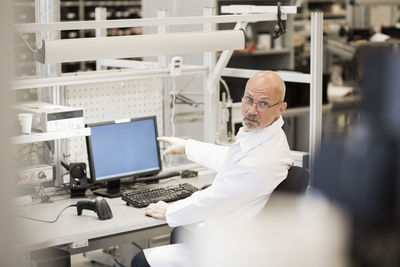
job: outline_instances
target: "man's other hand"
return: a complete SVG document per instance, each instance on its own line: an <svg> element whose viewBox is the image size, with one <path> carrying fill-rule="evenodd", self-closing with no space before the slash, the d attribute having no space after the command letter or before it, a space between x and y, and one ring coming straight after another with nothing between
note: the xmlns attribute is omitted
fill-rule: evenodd
<svg viewBox="0 0 400 267"><path fill-rule="evenodd" d="M165 155L172 154L181 154L185 153L185 150L186 140L180 138L174 137L158 137L157 140L162 142L166 142L168 144L168 148L166 149L164 153Z"/></svg>
<svg viewBox="0 0 400 267"><path fill-rule="evenodd" d="M163 201L160 201L156 203L151 203L145 210L145 215L147 215L153 217L157 219L166 220L166 214L169 204Z"/></svg>

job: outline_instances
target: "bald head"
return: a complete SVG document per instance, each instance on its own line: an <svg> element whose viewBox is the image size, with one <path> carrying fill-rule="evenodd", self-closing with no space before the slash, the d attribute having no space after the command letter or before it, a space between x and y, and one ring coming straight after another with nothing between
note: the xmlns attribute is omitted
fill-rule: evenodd
<svg viewBox="0 0 400 267"><path fill-rule="evenodd" d="M250 78L247 83L257 84L260 89L264 88L265 90L270 92L274 100L276 100L283 101L285 96L286 87L284 82L280 76L275 72L271 71L262 71L257 73Z"/></svg>
<svg viewBox="0 0 400 267"><path fill-rule="evenodd" d="M247 82L244 95L242 102L242 113L245 130L254 131L262 129L268 126L278 119L287 106L287 105L284 101L286 87L284 82L278 74L272 71L263 71L257 73L251 78Z"/></svg>

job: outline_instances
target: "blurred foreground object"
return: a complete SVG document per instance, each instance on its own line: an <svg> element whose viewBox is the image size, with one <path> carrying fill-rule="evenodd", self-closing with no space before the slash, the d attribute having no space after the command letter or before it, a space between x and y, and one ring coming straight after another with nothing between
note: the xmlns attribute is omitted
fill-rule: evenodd
<svg viewBox="0 0 400 267"><path fill-rule="evenodd" d="M331 267L346 266L346 238L347 234L346 221L340 209L320 198L302 197L297 197L291 194L281 194L269 201L257 219L253 220L242 219L234 221L227 220L223 223L206 227L196 247L196 266L227 266L231 267L254 266L285 267L291 266L308 267Z"/></svg>
<svg viewBox="0 0 400 267"><path fill-rule="evenodd" d="M1 1L0 16L0 31L2 35L0 45L0 126L0 166L1 172L0 201L0 266L19 266L15 261L15 252L14 248L15 242L15 235L18 229L15 228L14 217L14 213L12 199L14 196L15 189L12 177L14 177L13 169L14 165L13 159L15 154L10 144L11 128L12 128L11 117L12 112L10 106L12 98L10 87L10 83L14 68L14 50L13 15L16 14L13 9L16 5L15 1L7 0Z"/></svg>
<svg viewBox="0 0 400 267"><path fill-rule="evenodd" d="M316 160L314 168L314 187L322 192L330 199L345 207L348 211L352 219L351 242L351 255L354 266L400 266L400 102L400 51L397 46L371 47L366 46L361 48L358 61L358 72L363 99L361 106L361 122L346 140L326 140L321 146L320 154Z"/></svg>

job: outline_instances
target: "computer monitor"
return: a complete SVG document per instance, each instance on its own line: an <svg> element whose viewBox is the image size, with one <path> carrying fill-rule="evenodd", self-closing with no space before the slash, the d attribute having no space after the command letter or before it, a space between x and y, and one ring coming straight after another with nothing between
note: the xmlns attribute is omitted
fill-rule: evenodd
<svg viewBox="0 0 400 267"><path fill-rule="evenodd" d="M159 146L157 140L158 135L157 130L156 116L149 117L130 119L123 121L117 121L87 125L91 130L91 135L86 138L91 179L92 178L94 183L99 182L107 182L107 189L94 191L94 193L100 195L108 197L117 197L121 195L120 190L120 179L126 177L133 177L156 174L162 170Z"/></svg>

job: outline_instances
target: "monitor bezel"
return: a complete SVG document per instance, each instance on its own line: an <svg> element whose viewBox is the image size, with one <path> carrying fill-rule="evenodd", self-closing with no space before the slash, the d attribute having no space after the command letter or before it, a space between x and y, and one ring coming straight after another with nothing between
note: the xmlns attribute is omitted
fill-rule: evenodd
<svg viewBox="0 0 400 267"><path fill-rule="evenodd" d="M149 175L153 175L157 174L162 171L162 163L160 153L160 148L159 143L157 139L158 135L157 119L155 115L151 116L132 118L128 119L111 121L96 123L86 124L86 127L100 126L105 125L115 124L128 123L132 122L152 119L154 124L155 132L155 137L159 167L158 169L148 171L140 172L127 173L123 175L99 180L97 178L95 172L93 156L92 148L91 135L86 136L86 141L88 157L88 161L90 169L90 177L94 183L103 183L121 179L126 178L132 178Z"/></svg>

